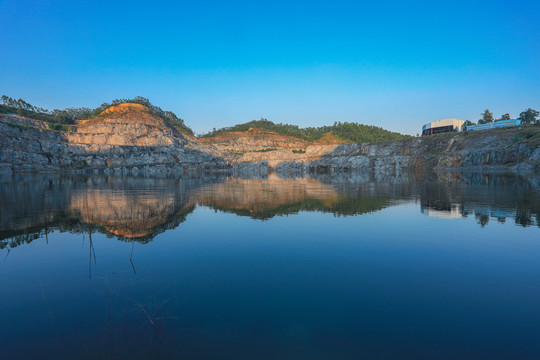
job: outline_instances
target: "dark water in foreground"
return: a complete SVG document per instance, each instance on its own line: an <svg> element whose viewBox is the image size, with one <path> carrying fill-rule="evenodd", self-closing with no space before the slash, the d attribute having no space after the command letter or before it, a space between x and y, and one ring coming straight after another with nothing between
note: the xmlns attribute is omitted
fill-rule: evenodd
<svg viewBox="0 0 540 360"><path fill-rule="evenodd" d="M23 177L0 183L0 359L184 358L189 359L421 359L539 359L540 351L540 177L507 175L453 174L372 178L347 174L312 178L283 179L273 175L264 179L210 178L190 180L70 176Z"/></svg>

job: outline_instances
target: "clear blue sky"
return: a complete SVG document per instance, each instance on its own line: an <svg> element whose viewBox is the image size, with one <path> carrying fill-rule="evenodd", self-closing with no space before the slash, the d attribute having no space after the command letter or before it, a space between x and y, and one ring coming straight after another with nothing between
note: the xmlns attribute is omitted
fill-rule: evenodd
<svg viewBox="0 0 540 360"><path fill-rule="evenodd" d="M164 109L173 111L197 132L265 117L275 122L288 122L302 126L331 124L335 121L355 121L415 135L423 123L447 117L477 120L484 109L489 108L497 118L508 111L514 118L527 107L540 108L540 1L375 1L365 4L359 1L181 1L175 2L143 1L52 1L0 0L0 92L49 109L80 106L95 107L116 98L143 96Z"/></svg>

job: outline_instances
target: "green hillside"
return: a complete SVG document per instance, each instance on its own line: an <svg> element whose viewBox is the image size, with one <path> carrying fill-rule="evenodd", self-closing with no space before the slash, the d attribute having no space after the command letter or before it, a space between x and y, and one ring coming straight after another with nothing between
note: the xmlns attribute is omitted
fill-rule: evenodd
<svg viewBox="0 0 540 360"><path fill-rule="evenodd" d="M312 127L301 128L296 125L286 124L276 124L266 119L260 119L251 121L246 123L214 130L200 137L211 137L229 132L236 132L247 131L251 128L269 130L285 136L290 136L309 141L315 141L321 139L325 133L331 133L341 139L346 141L350 141L356 143L373 142L377 142L402 139L410 136L386 130L380 127L355 123L341 122L335 122L332 126Z"/></svg>

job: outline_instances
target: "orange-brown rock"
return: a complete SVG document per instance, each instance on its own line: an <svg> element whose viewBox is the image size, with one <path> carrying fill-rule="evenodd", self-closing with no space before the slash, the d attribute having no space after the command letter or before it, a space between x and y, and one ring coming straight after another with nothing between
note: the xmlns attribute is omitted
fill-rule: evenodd
<svg viewBox="0 0 540 360"><path fill-rule="evenodd" d="M200 203L214 207L240 211L247 211L251 213L258 213L277 208L281 206L293 204L311 199L319 201L328 206L332 205L339 200L339 195L332 186L310 178L288 179L283 179L274 173L270 173L266 179L249 179L229 178L226 182L208 185L198 191L196 199Z"/></svg>
<svg viewBox="0 0 540 360"><path fill-rule="evenodd" d="M175 199L172 193L156 194L148 196L126 192L120 192L110 188L103 189L90 189L83 193L74 193L68 208L77 215L83 223L101 226L111 233L126 238L138 238L148 236L166 221L167 215L177 211Z"/></svg>
<svg viewBox="0 0 540 360"><path fill-rule="evenodd" d="M183 135L172 125L155 115L150 109L138 104L121 104L110 108L95 118L82 121L68 131L50 131L45 122L8 115L0 115L0 173L36 171L77 170L111 173L152 174L157 172L177 175L195 171L216 169L220 171L235 168L254 170L271 168L300 171L323 169L363 172L373 170L396 171L418 169L476 168L502 170L537 170L540 166L540 127L531 125L521 127L474 132L440 134L379 143L361 144L345 144L329 132L317 141L311 142L262 129L252 128L247 131L225 133L212 137L199 139Z"/></svg>
<svg viewBox="0 0 540 360"><path fill-rule="evenodd" d="M295 148L302 149L310 143L294 137L281 135L274 132L262 129L251 129L243 132L229 132L221 134L208 138L202 138L198 139L199 143L204 144L212 144L220 150L224 152L237 152L258 151L273 148Z"/></svg>
<svg viewBox="0 0 540 360"><path fill-rule="evenodd" d="M175 144L183 145L187 143L185 137L162 119L151 113L150 109L140 104L120 104L111 107L102 112L99 117L81 121L75 129L75 132L68 132L67 137L70 143L75 144L106 145L129 146L167 146Z"/></svg>

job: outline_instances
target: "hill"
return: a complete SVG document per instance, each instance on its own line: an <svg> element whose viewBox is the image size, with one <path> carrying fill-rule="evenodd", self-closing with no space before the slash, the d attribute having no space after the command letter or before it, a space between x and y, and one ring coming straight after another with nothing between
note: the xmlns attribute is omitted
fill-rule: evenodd
<svg viewBox="0 0 540 360"><path fill-rule="evenodd" d="M0 100L0 114L11 114L45 122L50 129L62 131L69 131L71 125L76 125L81 121L96 118L102 118L114 113L122 112L124 113L133 111L146 112L155 116L161 119L169 126L174 128L182 134L192 136L193 132L190 128L185 125L184 120L178 117L172 111L164 111L159 107L152 104L148 99L141 97L136 97L132 99L116 99L109 103L104 103L100 106L94 109L84 107L76 108L57 109L50 111L46 109L35 106L21 99L16 99L3 95Z"/></svg>
<svg viewBox="0 0 540 360"><path fill-rule="evenodd" d="M137 103L122 103L108 107L93 118L79 121L66 135L70 143L77 144L130 146L167 146L175 144L184 145L187 141L174 122L160 117L147 106Z"/></svg>
<svg viewBox="0 0 540 360"><path fill-rule="evenodd" d="M309 142L314 142L330 135L339 140L340 143L372 143L393 140L398 140L410 137L399 133L389 131L379 127L355 123L341 122L335 122L332 126L312 127L301 128L296 125L286 124L276 124L266 119L260 119L237 125L230 127L221 128L200 136L202 138L215 138L220 135L232 133L236 133L245 132L256 129L269 131L281 135L295 138Z"/></svg>
<svg viewBox="0 0 540 360"><path fill-rule="evenodd" d="M152 115L160 118L169 126L173 127L178 131L185 135L193 136L193 131L185 124L184 120L176 116L176 114L171 111L165 111L153 104L146 98L145 98L139 96L132 99L118 99L114 100L110 103L105 103L93 110L93 116L97 117L106 116L111 112L129 112L132 110L141 111L143 108L135 106L138 104L143 106L145 111ZM130 106L126 105L130 103Z"/></svg>
<svg viewBox="0 0 540 360"><path fill-rule="evenodd" d="M0 114L0 131L3 135L0 139L0 173L39 171L72 171L99 172L120 174L128 172L132 174L164 175L173 173L178 176L203 170L224 167L224 161L208 153L185 147L194 141L194 137L181 132L184 128L181 121L174 114L160 113L159 110L137 102L122 102L116 101L112 104L105 104L94 110L92 116L74 120L74 124L60 124L61 129L56 128L57 123L51 121L52 112L45 110L28 107L18 109L15 114L11 113L14 106L4 105L2 109L5 114ZM81 110L72 114L83 114Z"/></svg>

